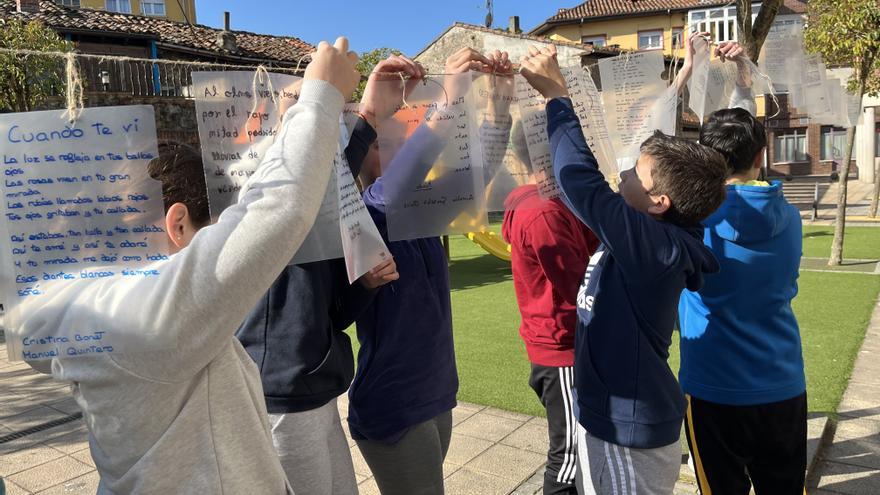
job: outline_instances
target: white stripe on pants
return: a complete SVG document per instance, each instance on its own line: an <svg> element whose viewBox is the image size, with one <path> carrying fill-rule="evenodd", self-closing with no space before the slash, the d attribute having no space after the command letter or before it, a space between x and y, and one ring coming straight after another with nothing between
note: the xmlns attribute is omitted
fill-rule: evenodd
<svg viewBox="0 0 880 495"><path fill-rule="evenodd" d="M565 408L567 412L566 419L566 449L564 455L563 463L558 473L556 481L560 483L574 483L577 470L577 433L576 426L577 422L573 412L573 398L572 394L573 382L573 367L559 367L561 391Z"/></svg>
<svg viewBox="0 0 880 495"><path fill-rule="evenodd" d="M624 447L610 443L589 435L582 425L577 424L578 437L577 441L579 470L577 480L578 491L580 495L672 495L679 475L681 459L681 448L678 442L663 447L652 449L640 449Z"/></svg>

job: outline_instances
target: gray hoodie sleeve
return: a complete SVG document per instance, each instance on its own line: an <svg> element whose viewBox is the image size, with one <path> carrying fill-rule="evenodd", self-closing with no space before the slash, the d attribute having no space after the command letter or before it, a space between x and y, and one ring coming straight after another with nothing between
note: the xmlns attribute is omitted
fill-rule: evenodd
<svg viewBox="0 0 880 495"><path fill-rule="evenodd" d="M267 152L263 161L241 191L239 202L225 210L217 223L199 231L188 247L151 267L161 271L156 277L113 279L106 283L70 284L58 291L49 303L24 322L24 332L40 332L48 328L82 327L86 321L127 343L128 354L110 355L121 368L147 379L173 382L187 379L202 369L227 345L246 315L294 255L314 222L332 169L332 161L338 145L340 116L344 101L340 93L326 81L309 80L304 83L299 102L287 112L277 139ZM139 345L156 351L132 352Z"/></svg>

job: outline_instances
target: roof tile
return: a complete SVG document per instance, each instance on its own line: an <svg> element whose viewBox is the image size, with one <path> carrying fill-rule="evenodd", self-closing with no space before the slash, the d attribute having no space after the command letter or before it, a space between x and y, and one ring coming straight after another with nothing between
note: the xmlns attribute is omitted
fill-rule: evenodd
<svg viewBox="0 0 880 495"><path fill-rule="evenodd" d="M229 55L286 62L297 62L303 57L314 50L313 46L295 37L265 35L242 31L229 31L235 35L238 50L235 54L219 49L216 39L223 30L199 24L192 25L163 18L110 12L85 8L69 8L45 0L40 2L40 12L35 14L23 14L16 12L16 0L0 0L0 18L15 18L23 20L37 20L54 29L61 31L72 31L85 30L153 37L157 41L186 48L215 52L220 56Z"/></svg>

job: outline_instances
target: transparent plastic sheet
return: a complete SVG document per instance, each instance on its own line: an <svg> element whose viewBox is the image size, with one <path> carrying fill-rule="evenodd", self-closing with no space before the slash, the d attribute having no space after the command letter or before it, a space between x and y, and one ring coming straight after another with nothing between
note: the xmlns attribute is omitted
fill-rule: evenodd
<svg viewBox="0 0 880 495"><path fill-rule="evenodd" d="M665 71L663 56L659 51L649 51L630 54L604 59L598 62L603 91L602 96L605 113L609 125L608 129L612 145L616 153L620 170L630 168L638 157L640 144L657 129L667 134L674 134L677 102L677 94L666 83L662 77Z"/></svg>
<svg viewBox="0 0 880 495"><path fill-rule="evenodd" d="M349 282L354 283L360 277L374 267L390 258L390 253L365 205L346 158L344 151L348 144L353 127L358 115L352 111L357 106L348 106L349 111L344 114L341 124L341 133L340 146L334 159L335 181L337 185L337 221Z"/></svg>
<svg viewBox="0 0 880 495"><path fill-rule="evenodd" d="M707 88L709 81L710 59L710 51L708 41L704 38L700 37L695 40L693 45L695 51L692 63L692 73L687 85L689 94L688 106L693 110L700 120L701 124L704 122L704 118L707 113L706 109L707 103Z"/></svg>
<svg viewBox="0 0 880 495"><path fill-rule="evenodd" d="M560 192L554 176L547 129L546 110L546 99L538 92L520 75L515 75L515 88L517 101L522 121L522 126L526 141L527 149L532 171L540 196L545 199L551 199L559 196Z"/></svg>
<svg viewBox="0 0 880 495"><path fill-rule="evenodd" d="M826 115L832 113L830 98L827 92L826 79L826 70L825 65L822 61L821 55L814 54L805 56L803 60L803 69L800 71L801 77L800 89L802 106L796 107L803 113L811 116Z"/></svg>
<svg viewBox="0 0 880 495"><path fill-rule="evenodd" d="M161 184L148 176L147 163L158 154L154 114L152 106L125 106L84 109L78 119L70 124L62 110L0 115L0 148L4 157L4 233L0 238L0 247L3 251L2 283L7 292L5 321L10 359L35 360L113 352L120 353L169 348L173 343L151 341L146 335L114 326L114 322L83 319L75 325L35 331L46 309L66 304L62 292L80 291L91 284L134 283L138 280L158 275L168 252Z"/></svg>
<svg viewBox="0 0 880 495"><path fill-rule="evenodd" d="M250 71L208 71L204 72L192 72L193 88L199 135L208 191L211 216L216 220L223 210L237 201L239 190L256 169L280 128L282 116L298 99L295 84L302 78L290 75Z"/></svg>
<svg viewBox="0 0 880 495"><path fill-rule="evenodd" d="M803 24L786 24L774 23L769 31L758 60L761 72L767 75L773 82L774 92L779 93L790 90L791 85L800 84L800 73L804 58L803 39Z"/></svg>
<svg viewBox="0 0 880 495"><path fill-rule="evenodd" d="M393 241L479 231L488 228L487 212L483 201L484 177L480 144L480 128L487 122L479 121L470 90L472 74L466 73L428 78L416 86L392 117L378 124L378 141L382 175L382 189L385 197L389 239ZM377 84L402 84L398 81L384 81Z"/></svg>
<svg viewBox="0 0 880 495"><path fill-rule="evenodd" d="M845 95L847 118L847 126L850 127L858 125L862 112L862 98L861 96L846 92Z"/></svg>
<svg viewBox="0 0 880 495"><path fill-rule="evenodd" d="M472 94L477 118L484 123L480 128L480 145L482 156L485 189L483 195L488 212L499 212L505 210L504 203L510 193L517 187L534 182L531 172L531 163L528 153L519 107L516 102L514 77L489 74L479 74L473 80Z"/></svg>
<svg viewBox="0 0 880 495"><path fill-rule="evenodd" d="M562 68L573 107L579 119L586 142L597 160L599 168L609 183L615 190L619 179L619 172L617 162L606 124L606 119L600 95L591 74L578 65Z"/></svg>

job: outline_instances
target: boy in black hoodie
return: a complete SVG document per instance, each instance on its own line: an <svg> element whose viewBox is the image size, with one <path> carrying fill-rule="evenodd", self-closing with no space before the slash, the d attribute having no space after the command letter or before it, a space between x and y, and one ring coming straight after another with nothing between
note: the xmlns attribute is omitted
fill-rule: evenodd
<svg viewBox="0 0 880 495"><path fill-rule="evenodd" d="M553 49L530 49L530 56L523 60L521 74L547 99L548 132L555 174L567 205L596 234L602 244L590 260L577 298L579 319L576 337L575 368L579 427L578 450L580 493L619 494L672 494L680 466L679 438L686 401L667 361L681 290L696 290L703 284L703 274L718 272L718 263L703 242L700 222L717 209L725 198L726 161L718 152L696 143L658 133L644 142L635 168L621 173L620 195L611 191L585 141Z"/></svg>
<svg viewBox="0 0 880 495"><path fill-rule="evenodd" d="M274 444L294 492L319 495L357 495L357 487L349 448L337 409L337 397L347 391L354 375L354 359L350 339L344 332L370 305L379 287L399 277L393 259L377 267L353 284L349 284L343 258L287 266L240 327L237 336L248 353L259 367ZM389 116L403 97L401 87L390 84L375 84L379 78L398 78L397 73L404 72L411 76L409 87L423 75L422 69L406 57L393 55L376 66L368 82L360 108L360 115L345 152L353 177L358 177L363 162L376 138L375 123Z"/></svg>

